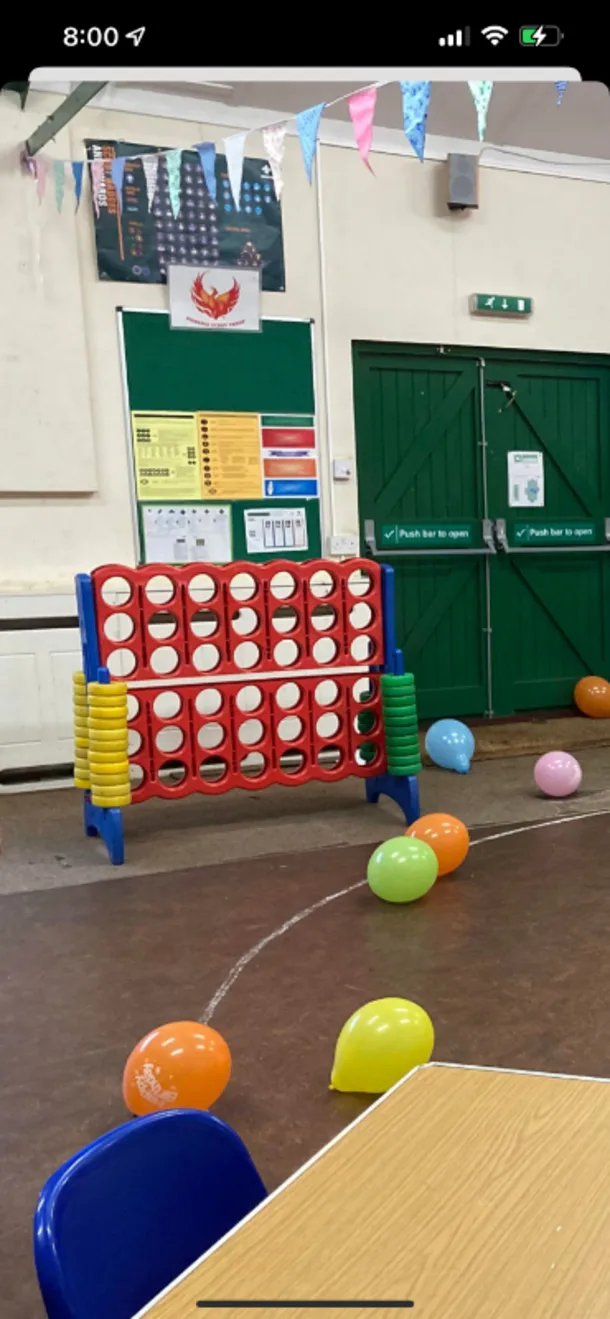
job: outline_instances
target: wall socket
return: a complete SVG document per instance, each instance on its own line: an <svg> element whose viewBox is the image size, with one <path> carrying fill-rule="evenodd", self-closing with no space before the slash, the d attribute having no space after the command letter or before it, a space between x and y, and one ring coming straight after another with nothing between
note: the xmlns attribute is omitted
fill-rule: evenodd
<svg viewBox="0 0 610 1319"><path fill-rule="evenodd" d="M346 557L357 556L359 553L359 539L357 535L349 534L338 534L330 537L330 551L331 555L339 557Z"/></svg>
<svg viewBox="0 0 610 1319"><path fill-rule="evenodd" d="M345 459L341 458L335 458L332 465L333 477L334 481L347 481L352 479L353 475L353 460L349 458Z"/></svg>

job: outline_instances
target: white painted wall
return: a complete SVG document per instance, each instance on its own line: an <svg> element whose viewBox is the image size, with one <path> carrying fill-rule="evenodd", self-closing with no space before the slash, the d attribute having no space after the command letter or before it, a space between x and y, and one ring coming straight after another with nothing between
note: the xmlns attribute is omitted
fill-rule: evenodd
<svg viewBox="0 0 610 1319"><path fill-rule="evenodd" d="M493 168L481 170L480 211L467 217L450 216L444 204L442 164L422 164L403 154L374 153L372 178L349 146L324 144L321 152L322 256L320 260L316 189L307 185L297 140L287 139L283 208L288 293L263 295L263 314L313 318L317 327L320 434L326 531L331 532L330 457L351 455L354 449L351 385L351 343L354 338L610 352L610 270L606 239L610 228L610 187L605 183ZM45 451L54 455L54 490L63 494L0 494L0 592L69 592L74 573L108 561L134 561L127 452L116 325L116 306L159 308L166 306L166 289L98 282L88 194L75 221L68 201L60 217L51 194L33 206L33 186L17 172L14 162L19 140L58 102L48 95L34 95L25 121L9 98L0 96L0 140L2 147L2 305L9 311L19 303L22 362L28 362L29 397L22 364L12 384L4 320L0 320L0 390L9 390L2 401L2 466L17 468L32 491L41 490L29 450L32 414L44 419ZM108 137L175 147L224 136L227 127L87 108L51 148L60 156L82 157L85 137ZM530 323L491 322L471 319L466 303L470 292L487 290L534 296L537 311ZM334 531L357 531L357 496L354 482L334 486ZM263 155L259 135L248 140L248 155ZM24 246L24 194L30 188L27 212L29 247ZM41 305L45 310L43 338L38 331ZM330 411L325 417L325 365Z"/></svg>

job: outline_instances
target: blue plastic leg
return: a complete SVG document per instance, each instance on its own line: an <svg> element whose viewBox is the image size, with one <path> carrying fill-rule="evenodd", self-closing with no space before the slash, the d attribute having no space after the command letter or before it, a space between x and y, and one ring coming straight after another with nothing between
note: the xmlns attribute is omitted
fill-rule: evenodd
<svg viewBox="0 0 610 1319"><path fill-rule="evenodd" d="M124 861L124 844L122 814L120 808L104 808L93 805L87 792L84 798L84 812L85 832L88 837L100 836L106 845L110 861L114 865L122 865Z"/></svg>
<svg viewBox="0 0 610 1319"><path fill-rule="evenodd" d="M386 795L397 803L403 812L407 825L414 823L420 816L419 788L417 776L399 777L385 773L370 779L366 779L366 793L367 801L373 804L378 802L380 795Z"/></svg>

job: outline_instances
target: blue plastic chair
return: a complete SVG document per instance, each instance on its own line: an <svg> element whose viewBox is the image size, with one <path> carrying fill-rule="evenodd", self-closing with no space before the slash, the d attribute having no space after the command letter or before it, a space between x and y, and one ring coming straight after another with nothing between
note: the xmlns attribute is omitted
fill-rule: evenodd
<svg viewBox="0 0 610 1319"><path fill-rule="evenodd" d="M205 1111L172 1110L133 1120L96 1140L58 1169L47 1182L40 1195L34 1221L34 1254L39 1283L49 1319L133 1319L137 1312L261 1202L267 1194L244 1143L229 1126Z"/></svg>

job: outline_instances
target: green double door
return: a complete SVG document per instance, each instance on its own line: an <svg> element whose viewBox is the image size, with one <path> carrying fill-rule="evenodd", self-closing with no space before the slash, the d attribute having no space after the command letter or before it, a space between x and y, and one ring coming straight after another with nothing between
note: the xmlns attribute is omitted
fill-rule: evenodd
<svg viewBox="0 0 610 1319"><path fill-rule="evenodd" d="M395 569L398 640L417 682L419 710L423 717L495 715L568 706L576 680L587 673L610 674L610 358L357 343L353 347L354 389L361 537L370 554Z"/></svg>

